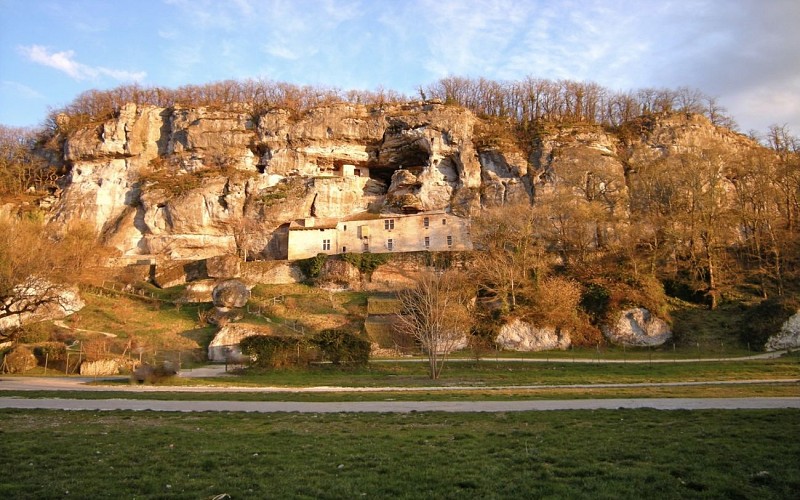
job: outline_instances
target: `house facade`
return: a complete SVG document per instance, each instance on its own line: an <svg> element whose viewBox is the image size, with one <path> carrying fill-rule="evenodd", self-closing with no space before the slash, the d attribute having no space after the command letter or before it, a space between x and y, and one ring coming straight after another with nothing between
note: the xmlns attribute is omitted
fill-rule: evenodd
<svg viewBox="0 0 800 500"><path fill-rule="evenodd" d="M472 249L468 219L455 216L442 211L432 211L413 214L367 214L342 221L308 218L290 223L288 237L288 259L293 260L309 258L321 253L331 255L347 253L380 253L430 251L463 251Z"/></svg>

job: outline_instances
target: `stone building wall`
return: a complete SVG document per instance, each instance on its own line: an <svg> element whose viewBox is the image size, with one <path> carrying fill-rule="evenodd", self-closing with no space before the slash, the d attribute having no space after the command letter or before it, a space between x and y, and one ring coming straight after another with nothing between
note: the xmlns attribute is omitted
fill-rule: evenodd
<svg viewBox="0 0 800 500"><path fill-rule="evenodd" d="M288 260L309 258L321 253L332 255L346 253L383 253L427 251L460 251L472 249L468 219L459 217L440 211L407 215L403 214L384 215L368 219L340 221L335 223L320 224L308 219L304 221L304 225L296 224L290 227L288 242Z"/></svg>

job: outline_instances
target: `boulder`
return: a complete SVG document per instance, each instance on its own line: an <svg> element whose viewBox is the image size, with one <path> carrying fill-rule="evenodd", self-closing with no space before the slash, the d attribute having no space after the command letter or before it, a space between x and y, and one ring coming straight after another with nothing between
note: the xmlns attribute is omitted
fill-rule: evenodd
<svg viewBox="0 0 800 500"><path fill-rule="evenodd" d="M539 327L515 318L514 320L502 326L498 335L495 341L499 347L507 350L526 351L565 350L571 345L571 338L568 331L558 331L554 328L549 326Z"/></svg>
<svg viewBox="0 0 800 500"><path fill-rule="evenodd" d="M201 280L188 283L180 299L181 302L188 303L193 303L212 302L212 292L218 282L215 280L209 279L207 280Z"/></svg>
<svg viewBox="0 0 800 500"><path fill-rule="evenodd" d="M240 362L246 359L242 354L239 344L246 337L257 335L273 335L273 330L267 326L236 323L237 324L228 324L224 326L219 330L210 343L208 349L208 360L214 362Z"/></svg>
<svg viewBox="0 0 800 500"><path fill-rule="evenodd" d="M222 326L241 320L244 316L244 310L241 308L237 308L215 307L207 319L208 322L213 325Z"/></svg>
<svg viewBox="0 0 800 500"><path fill-rule="evenodd" d="M642 308L633 308L621 312L616 322L602 327L603 333L611 344L634 346L660 346L672 337L671 329L665 321L652 315L649 310Z"/></svg>
<svg viewBox="0 0 800 500"><path fill-rule="evenodd" d="M238 280L232 279L218 283L212 291L212 300L214 305L219 308L240 308L245 306L250 297L250 291L244 283Z"/></svg>
<svg viewBox="0 0 800 500"><path fill-rule="evenodd" d="M765 345L765 351L773 351L800 348L800 311L799 311L784 322L779 332L768 339Z"/></svg>

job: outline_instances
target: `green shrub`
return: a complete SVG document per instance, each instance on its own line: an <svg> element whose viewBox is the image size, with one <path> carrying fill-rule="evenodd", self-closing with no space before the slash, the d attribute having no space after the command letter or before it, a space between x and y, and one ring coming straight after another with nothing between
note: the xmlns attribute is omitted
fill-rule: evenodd
<svg viewBox="0 0 800 500"><path fill-rule="evenodd" d="M741 341L747 343L754 349L762 350L769 337L779 332L782 325L786 320L800 310L800 301L793 297L773 297L763 301L745 313L740 334Z"/></svg>
<svg viewBox="0 0 800 500"><path fill-rule="evenodd" d="M319 275L329 255L326 254L321 253L313 257L306 259L298 260L296 264L307 278L311 280L316 279Z"/></svg>
<svg viewBox="0 0 800 500"><path fill-rule="evenodd" d="M37 366L37 361L32 351L24 346L18 346L5 356L5 364L6 370L10 373L23 373Z"/></svg>
<svg viewBox="0 0 800 500"><path fill-rule="evenodd" d="M607 287L601 285L592 283L586 289L581 298L580 305L589 315L594 323L605 318L608 312L611 300L611 294Z"/></svg>
<svg viewBox="0 0 800 500"><path fill-rule="evenodd" d="M19 342L27 344L31 344L49 341L52 333L52 326L43 322L27 324L21 327L19 335Z"/></svg>
<svg viewBox="0 0 800 500"><path fill-rule="evenodd" d="M347 253L340 255L342 259L347 262L358 268L361 273L368 276L380 266L386 263L390 260L390 254L381 254L369 253L359 254Z"/></svg>
<svg viewBox="0 0 800 500"><path fill-rule="evenodd" d="M251 357L253 366L265 368L277 368L297 365L307 363L309 355L302 339L298 337L282 336L257 335L248 337L239 342L243 354Z"/></svg>
<svg viewBox="0 0 800 500"><path fill-rule="evenodd" d="M364 366L368 363L371 346L369 341L346 331L335 329L327 329L319 332L312 338L311 343L319 348L323 355L335 365L349 365Z"/></svg>
<svg viewBox="0 0 800 500"><path fill-rule="evenodd" d="M35 346L33 351L35 356L40 360L44 361L46 358L48 361L61 360L66 359L66 346L60 342L45 342Z"/></svg>

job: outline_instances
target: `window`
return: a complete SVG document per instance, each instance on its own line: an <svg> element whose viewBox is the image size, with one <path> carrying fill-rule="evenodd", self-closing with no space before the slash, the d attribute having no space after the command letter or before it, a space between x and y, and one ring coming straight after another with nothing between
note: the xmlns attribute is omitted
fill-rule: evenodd
<svg viewBox="0 0 800 500"><path fill-rule="evenodd" d="M344 246L342 248L342 253L347 253L347 248L348 247Z"/></svg>
<svg viewBox="0 0 800 500"><path fill-rule="evenodd" d="M347 231L347 225L343 225L343 231Z"/></svg>
<svg viewBox="0 0 800 500"><path fill-rule="evenodd" d="M442 221L442 225L446 225L447 224L447 220L443 218Z"/></svg>
<svg viewBox="0 0 800 500"><path fill-rule="evenodd" d="M424 237L424 247L428 248L430 245L430 237L426 237L428 236Z"/></svg>
<svg viewBox="0 0 800 500"><path fill-rule="evenodd" d="M447 244L448 246L452 246L453 242L453 239L451 235L448 235L447 238Z"/></svg>
<svg viewBox="0 0 800 500"><path fill-rule="evenodd" d="M329 251L331 247L331 240L329 239L323 239L322 245L322 249L325 251Z"/></svg>
<svg viewBox="0 0 800 500"><path fill-rule="evenodd" d="M392 240L391 238L387 240L387 246L388 250L393 250L394 243L393 242L393 238Z"/></svg>
<svg viewBox="0 0 800 500"><path fill-rule="evenodd" d="M430 224L430 220L429 217L425 217L424 219L423 217L423 224L424 228L428 228Z"/></svg>
<svg viewBox="0 0 800 500"><path fill-rule="evenodd" d="M390 230L394 229L394 219L385 219L384 222L385 228L386 230Z"/></svg>

